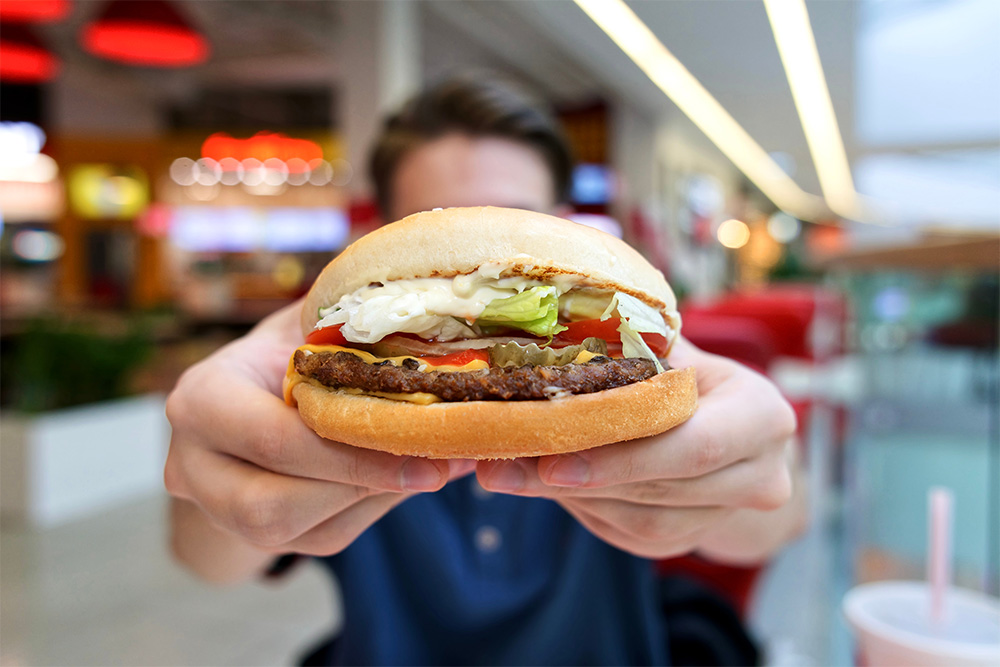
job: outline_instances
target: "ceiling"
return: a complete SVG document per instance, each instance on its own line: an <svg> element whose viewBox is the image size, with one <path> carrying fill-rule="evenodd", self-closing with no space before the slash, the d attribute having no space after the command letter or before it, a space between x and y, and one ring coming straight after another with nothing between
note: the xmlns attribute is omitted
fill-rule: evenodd
<svg viewBox="0 0 1000 667"><path fill-rule="evenodd" d="M556 101L580 101L600 96L653 120L668 119L700 139L708 151L715 150L610 39L571 1L419 0L425 76L450 64L496 66L520 75ZM99 2L76 2L70 19L43 29L48 42L75 72L100 72L147 89L147 95L189 95L212 83L263 85L325 84L339 77L337 50L344 28L342 3L325 0L246 0L238 2L174 0L212 42L212 61L194 70L167 72L118 67L85 54L77 43L82 25L104 6ZM767 152L784 154L778 160L806 192L819 194L819 183L762 3L732 0L673 0L661 2L630 2L631 7L669 49ZM861 20L899 20L898 12L886 18L868 2L830 2L811 0L807 6L841 132L852 166L872 148L859 141L855 126L855 54Z"/></svg>
<svg viewBox="0 0 1000 667"><path fill-rule="evenodd" d="M626 103L651 119L678 113L673 106L617 47L569 0L534 2L422 0L422 31L429 62L447 62L447 51L465 41L464 55L472 52L471 44L485 53L480 62L497 64L522 76L557 101L584 100L598 95ZM204 67L179 72L121 68L84 53L77 42L81 29L104 5L99 2L76 2L68 20L43 28L49 44L78 72L82 70L110 72L152 86L163 94L193 94L195 87L213 82L260 84L328 83L338 77L336 47L341 27L340 3L323 0L215 2L174 1L212 43L212 60ZM784 152L795 161L795 177L805 189L818 193L818 184L761 2L674 0L670 2L632 3L638 14L766 150ZM853 2L810 3L819 46L842 127L850 138Z"/></svg>

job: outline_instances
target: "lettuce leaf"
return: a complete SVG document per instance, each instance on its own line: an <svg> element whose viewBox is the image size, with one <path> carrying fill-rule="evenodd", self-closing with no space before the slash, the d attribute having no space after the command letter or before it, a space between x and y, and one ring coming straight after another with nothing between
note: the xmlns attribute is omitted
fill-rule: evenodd
<svg viewBox="0 0 1000 667"><path fill-rule="evenodd" d="M653 361L658 372L663 372L663 368L656 356L642 338L641 333L654 333L669 337L667 327L661 315L654 309L632 296L618 291L601 317L602 321L607 320L617 311L621 321L618 330L621 335L623 356L627 358L646 358Z"/></svg>
<svg viewBox="0 0 1000 667"><path fill-rule="evenodd" d="M476 324L481 327L504 326L523 330L538 336L550 337L567 328L558 324L558 296L554 286L536 286L512 296L491 301L476 320Z"/></svg>

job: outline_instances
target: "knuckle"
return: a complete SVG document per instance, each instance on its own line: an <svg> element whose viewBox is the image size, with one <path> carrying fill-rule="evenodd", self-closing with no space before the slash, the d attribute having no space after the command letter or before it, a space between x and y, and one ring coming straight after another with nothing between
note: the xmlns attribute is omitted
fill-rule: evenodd
<svg viewBox="0 0 1000 667"><path fill-rule="evenodd" d="M175 386L167 397L165 404L165 413L168 420L174 427L185 423L190 416L193 409L199 405L200 399L206 390L206 383L214 377L210 374L203 371L203 362L190 367L182 373Z"/></svg>
<svg viewBox="0 0 1000 667"><path fill-rule="evenodd" d="M290 536L284 521L285 503L283 498L259 484L250 484L241 493L235 503L232 513L232 520L236 530L250 541L263 546L277 546L288 541Z"/></svg>
<svg viewBox="0 0 1000 667"><path fill-rule="evenodd" d="M251 455L254 461L263 467L274 470L280 470L287 467L292 461L292 448L289 436L286 429L280 424L274 424L250 441Z"/></svg>
<svg viewBox="0 0 1000 667"><path fill-rule="evenodd" d="M184 401L178 385L168 396L165 403L165 413L168 420L173 427L177 427L181 420L185 412L182 405Z"/></svg>
<svg viewBox="0 0 1000 667"><path fill-rule="evenodd" d="M660 508L652 509L643 508L634 512L632 519L632 532L638 537L645 541L658 544L670 539L672 535L672 522L669 517L669 512Z"/></svg>
<svg viewBox="0 0 1000 667"><path fill-rule="evenodd" d="M365 487L366 483L365 476L362 469L361 457L357 455L353 455L348 457L346 469L346 475L349 483L359 488Z"/></svg>
<svg viewBox="0 0 1000 667"><path fill-rule="evenodd" d="M792 485L790 472L786 466L782 465L775 471L768 476L762 484L758 485L751 500L751 506L755 509L770 511L778 509L785 505L792 497Z"/></svg>
<svg viewBox="0 0 1000 667"><path fill-rule="evenodd" d="M721 465L724 453L724 445L719 434L709 429L702 429L698 440L698 444L693 454L691 467L691 471L695 476L714 471Z"/></svg>
<svg viewBox="0 0 1000 667"><path fill-rule="evenodd" d="M624 456L620 456L618 460L619 469L617 483L627 483L638 478L642 475L644 466L642 465L636 452L630 449L626 451Z"/></svg>
<svg viewBox="0 0 1000 667"><path fill-rule="evenodd" d="M782 445L796 434L798 426L796 413L790 403L782 397L780 399L780 408L776 411L774 419L774 426L777 437L779 441Z"/></svg>
<svg viewBox="0 0 1000 667"><path fill-rule="evenodd" d="M187 496L183 479L183 474L177 459L178 455L172 448L167 457L164 467L164 486L167 492L172 496L180 498L184 498Z"/></svg>
<svg viewBox="0 0 1000 667"><path fill-rule="evenodd" d="M362 450L347 446L348 453L343 462L343 476L346 483L358 487L359 498L377 493L383 489L400 489L402 468L406 457L396 456L387 454L383 457L381 452Z"/></svg>
<svg viewBox="0 0 1000 667"><path fill-rule="evenodd" d="M632 495L636 501L646 504L662 504L671 499L677 496L677 486L670 480L656 480L635 485L631 490Z"/></svg>
<svg viewBox="0 0 1000 667"><path fill-rule="evenodd" d="M361 485L352 485L352 489L354 494L354 498L355 502L362 500L378 493L378 491L372 487Z"/></svg>

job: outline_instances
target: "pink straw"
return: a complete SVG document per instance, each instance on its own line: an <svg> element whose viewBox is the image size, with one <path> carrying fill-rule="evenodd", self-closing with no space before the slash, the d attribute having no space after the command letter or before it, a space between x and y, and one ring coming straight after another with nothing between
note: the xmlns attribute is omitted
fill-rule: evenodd
<svg viewBox="0 0 1000 667"><path fill-rule="evenodd" d="M940 625L944 617L946 593L950 585L952 564L952 525L953 495L950 489L943 487L932 487L928 495L929 525L928 558L927 575L931 592L931 620L933 624Z"/></svg>

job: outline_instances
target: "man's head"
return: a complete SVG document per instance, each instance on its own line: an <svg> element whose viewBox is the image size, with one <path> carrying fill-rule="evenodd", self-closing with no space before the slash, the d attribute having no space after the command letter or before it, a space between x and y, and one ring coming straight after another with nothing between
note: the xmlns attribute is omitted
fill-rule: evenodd
<svg viewBox="0 0 1000 667"><path fill-rule="evenodd" d="M493 79L458 77L433 86L408 102L400 111L388 119L372 153L370 169L383 219L398 220L408 214L437 207L492 205L551 212L567 200L572 166L568 148L556 121L545 105L511 85Z"/></svg>

